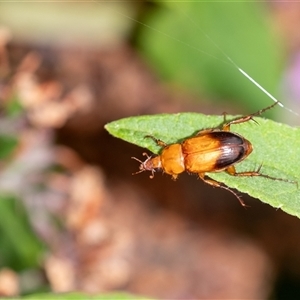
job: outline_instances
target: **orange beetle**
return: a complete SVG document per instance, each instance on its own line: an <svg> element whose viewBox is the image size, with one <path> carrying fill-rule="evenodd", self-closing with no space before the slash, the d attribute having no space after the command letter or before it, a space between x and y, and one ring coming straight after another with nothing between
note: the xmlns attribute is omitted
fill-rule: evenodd
<svg viewBox="0 0 300 300"><path fill-rule="evenodd" d="M206 177L206 173L213 172L219 172L224 171L233 176L259 176L271 179L293 183L298 183L286 179L278 178L259 173L261 166L255 171L237 172L234 165L240 162L250 155L253 149L251 142L240 135L230 131L230 125L242 123L252 120L256 122L252 117L260 115L267 110L275 106L279 102L275 102L274 104L249 115L238 118L224 124L221 129L217 128L208 129L199 131L195 136L186 139L181 143L167 144L160 140L152 136L145 136L152 139L159 145L163 147L161 154L153 157L149 156L145 153L142 154L148 157L144 162L132 156L132 158L140 162L139 171L133 174L140 173L144 171L151 171L150 179L154 177L154 172L158 169L170 175L175 181L179 174L185 171L191 173L195 173L205 182L213 186L223 188L233 193L244 207L245 205L241 198L231 189L217 181L210 178Z"/></svg>

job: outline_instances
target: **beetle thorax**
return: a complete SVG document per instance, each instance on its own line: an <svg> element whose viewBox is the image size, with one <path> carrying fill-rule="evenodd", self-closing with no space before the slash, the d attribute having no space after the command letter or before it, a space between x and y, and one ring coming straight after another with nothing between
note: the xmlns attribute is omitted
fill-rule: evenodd
<svg viewBox="0 0 300 300"><path fill-rule="evenodd" d="M179 143L175 143L177 144L172 144L165 147L162 152L161 155L161 162L162 168L164 172L170 175L175 179L177 175L185 171L184 156L183 152L182 151L182 145Z"/></svg>

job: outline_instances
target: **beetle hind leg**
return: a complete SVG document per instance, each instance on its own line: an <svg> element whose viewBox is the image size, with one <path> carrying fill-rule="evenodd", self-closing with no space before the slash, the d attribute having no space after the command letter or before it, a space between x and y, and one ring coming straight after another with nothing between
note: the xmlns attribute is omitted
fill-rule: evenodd
<svg viewBox="0 0 300 300"><path fill-rule="evenodd" d="M223 185L219 182L210 178L205 176L205 173L199 173L199 178L205 182L206 183L212 186L221 188L226 190L232 193L238 200L243 207L245 207L247 206L238 194L228 187Z"/></svg>
<svg viewBox="0 0 300 300"><path fill-rule="evenodd" d="M286 182L294 184L296 184L296 185L298 189L298 182L294 181L288 179L280 178L275 177L260 173L260 172L262 165L260 165L258 169L255 171L237 172L236 171L235 167L233 166L228 167L225 171L229 174L233 176L237 176L252 177L258 176L266 178L273 180Z"/></svg>

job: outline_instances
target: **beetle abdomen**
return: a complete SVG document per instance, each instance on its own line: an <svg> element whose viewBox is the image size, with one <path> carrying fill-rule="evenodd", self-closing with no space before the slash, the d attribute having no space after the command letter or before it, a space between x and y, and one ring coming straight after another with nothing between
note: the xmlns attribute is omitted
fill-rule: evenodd
<svg viewBox="0 0 300 300"><path fill-rule="evenodd" d="M214 131L210 132L206 132L195 137L185 140L182 144L182 149L185 159L185 164L186 170L193 173L212 172L218 172L240 161L245 158L251 153L252 149L251 145L249 141L234 133L225 131Z"/></svg>

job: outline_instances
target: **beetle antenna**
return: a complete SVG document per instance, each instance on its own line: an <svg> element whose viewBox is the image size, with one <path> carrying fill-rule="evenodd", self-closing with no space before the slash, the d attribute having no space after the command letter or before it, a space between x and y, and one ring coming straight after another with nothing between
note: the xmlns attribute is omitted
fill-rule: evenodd
<svg viewBox="0 0 300 300"><path fill-rule="evenodd" d="M146 170L144 168L140 168L140 170L136 172L132 173L132 175L135 175L143 172ZM137 158L135 157L131 157L131 159L133 159L137 161L141 164L142 167L143 163L143 162Z"/></svg>
<svg viewBox="0 0 300 300"><path fill-rule="evenodd" d="M137 161L142 164L143 162L137 158L135 157L131 157L131 159L133 159Z"/></svg>
<svg viewBox="0 0 300 300"><path fill-rule="evenodd" d="M132 175L135 175L141 173L145 171L146 170L142 169L136 172L132 173Z"/></svg>

